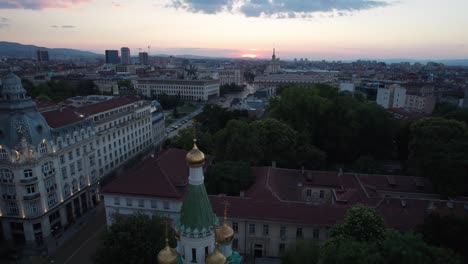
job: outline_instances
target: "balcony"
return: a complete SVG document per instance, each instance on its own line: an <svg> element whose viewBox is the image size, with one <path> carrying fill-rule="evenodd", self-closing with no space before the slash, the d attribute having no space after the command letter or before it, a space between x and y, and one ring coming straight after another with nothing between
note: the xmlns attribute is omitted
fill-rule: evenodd
<svg viewBox="0 0 468 264"><path fill-rule="evenodd" d="M36 199L40 197L40 193L36 193L32 194L28 194L23 196L23 200L32 200Z"/></svg>
<svg viewBox="0 0 468 264"><path fill-rule="evenodd" d="M20 183L26 184L38 181L38 178L36 177L31 177L33 178L24 179L20 179Z"/></svg>

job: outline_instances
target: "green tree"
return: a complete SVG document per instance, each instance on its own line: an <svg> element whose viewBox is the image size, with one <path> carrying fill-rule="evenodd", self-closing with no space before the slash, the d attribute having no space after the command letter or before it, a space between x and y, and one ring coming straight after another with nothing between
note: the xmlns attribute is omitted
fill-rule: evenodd
<svg viewBox="0 0 468 264"><path fill-rule="evenodd" d="M281 258L282 264L302 264L306 263L310 264L319 263L320 253L320 247L316 241L306 240L298 240L297 242L289 246L286 251Z"/></svg>
<svg viewBox="0 0 468 264"><path fill-rule="evenodd" d="M243 161L249 162L256 165L257 162L262 159L262 152L257 134L253 132L247 122L236 120L232 120L227 123L226 127L218 131L215 135L215 156L220 160Z"/></svg>
<svg viewBox="0 0 468 264"><path fill-rule="evenodd" d="M382 169L380 163L374 160L375 159L371 156L361 156L354 162L353 167L354 171L361 173L372 174L376 174L380 173Z"/></svg>
<svg viewBox="0 0 468 264"><path fill-rule="evenodd" d="M324 152L315 146L310 144L302 144L301 142L297 142L296 151L296 155L295 159L296 163L296 167L302 167L302 166L306 169L319 169L325 167L327 157L325 152Z"/></svg>
<svg viewBox="0 0 468 264"><path fill-rule="evenodd" d="M193 146L194 133L193 129L188 128L184 128L179 131L177 135L170 140L169 147L172 147L181 149L190 150ZM212 135L208 132L199 128L197 128L196 136L197 140L197 145L204 153L208 154L212 154L214 149L214 145Z"/></svg>
<svg viewBox="0 0 468 264"><path fill-rule="evenodd" d="M257 135L259 146L262 152L262 158L261 162L265 165L271 164L272 161L276 161L281 164L285 164L294 159L294 155L296 143L297 132L293 130L290 126L275 119L268 118L268 119L255 121L250 124L251 131Z"/></svg>
<svg viewBox="0 0 468 264"><path fill-rule="evenodd" d="M425 219L423 224L418 229L426 242L434 246L448 248L461 255L465 264L468 260L468 253L466 250L466 245L468 245L468 217L458 217L454 215L442 215L435 213L430 213Z"/></svg>
<svg viewBox="0 0 468 264"><path fill-rule="evenodd" d="M196 116L196 120L200 123L202 128L206 129L212 134L214 134L220 130L224 128L229 121L234 119L239 120L248 120L248 112L244 110L229 110L225 108L221 107L217 105L213 105L209 104L204 106L202 113Z"/></svg>
<svg viewBox="0 0 468 264"><path fill-rule="evenodd" d="M429 118L415 122L411 127L411 138L409 147L410 151L410 162L417 174L431 179L434 189L441 194L456 195L466 192L467 188L468 142L468 131L466 125L462 122L440 118Z"/></svg>
<svg viewBox="0 0 468 264"><path fill-rule="evenodd" d="M115 215L115 221L105 232L101 239L101 242L94 257L94 263L99 264L138 264L157 263L157 257L158 251L164 247L164 228L160 218L155 215L151 218L144 214L135 214L133 215Z"/></svg>
<svg viewBox="0 0 468 264"><path fill-rule="evenodd" d="M255 180L249 163L245 162L224 161L216 163L209 167L206 175L206 179L205 183L209 194L225 194L234 196L238 196L240 192L247 189Z"/></svg>
<svg viewBox="0 0 468 264"><path fill-rule="evenodd" d="M347 213L343 223L336 225L332 230L331 237L337 237L341 236L350 238L357 241L378 241L384 239L386 231L386 228L382 218L375 210L370 208L359 204L352 207Z"/></svg>

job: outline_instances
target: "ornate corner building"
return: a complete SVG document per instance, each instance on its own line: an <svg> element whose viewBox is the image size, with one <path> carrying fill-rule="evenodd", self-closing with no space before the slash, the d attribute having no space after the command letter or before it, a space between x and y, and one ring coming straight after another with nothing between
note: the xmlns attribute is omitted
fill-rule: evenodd
<svg viewBox="0 0 468 264"><path fill-rule="evenodd" d="M17 246L23 245L35 248L43 248L79 217L99 202L99 180L119 167L127 161L138 154L152 149L163 137L154 131L164 131L164 129L153 129L165 121L153 110L150 102L131 97L115 97L80 107L58 105L39 111L36 103L27 95L20 78L10 73L1 80L0 87L0 215L1 224L0 233L4 239L13 243Z"/></svg>

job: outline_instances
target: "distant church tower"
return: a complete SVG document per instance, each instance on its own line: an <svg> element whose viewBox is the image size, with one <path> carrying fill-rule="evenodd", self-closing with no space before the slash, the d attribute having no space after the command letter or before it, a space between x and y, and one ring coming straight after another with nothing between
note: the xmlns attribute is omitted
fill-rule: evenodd
<svg viewBox="0 0 468 264"><path fill-rule="evenodd" d="M273 49L272 59L267 68L265 72L265 73L270 74L275 74L280 72L281 70L280 64L279 62L279 58L276 58L275 49Z"/></svg>

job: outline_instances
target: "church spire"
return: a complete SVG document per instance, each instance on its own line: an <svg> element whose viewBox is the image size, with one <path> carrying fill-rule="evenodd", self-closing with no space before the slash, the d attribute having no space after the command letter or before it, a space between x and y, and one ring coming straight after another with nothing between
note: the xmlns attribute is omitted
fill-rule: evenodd
<svg viewBox="0 0 468 264"><path fill-rule="evenodd" d="M272 60L275 60L276 58L275 52L275 48L273 48L273 51Z"/></svg>

